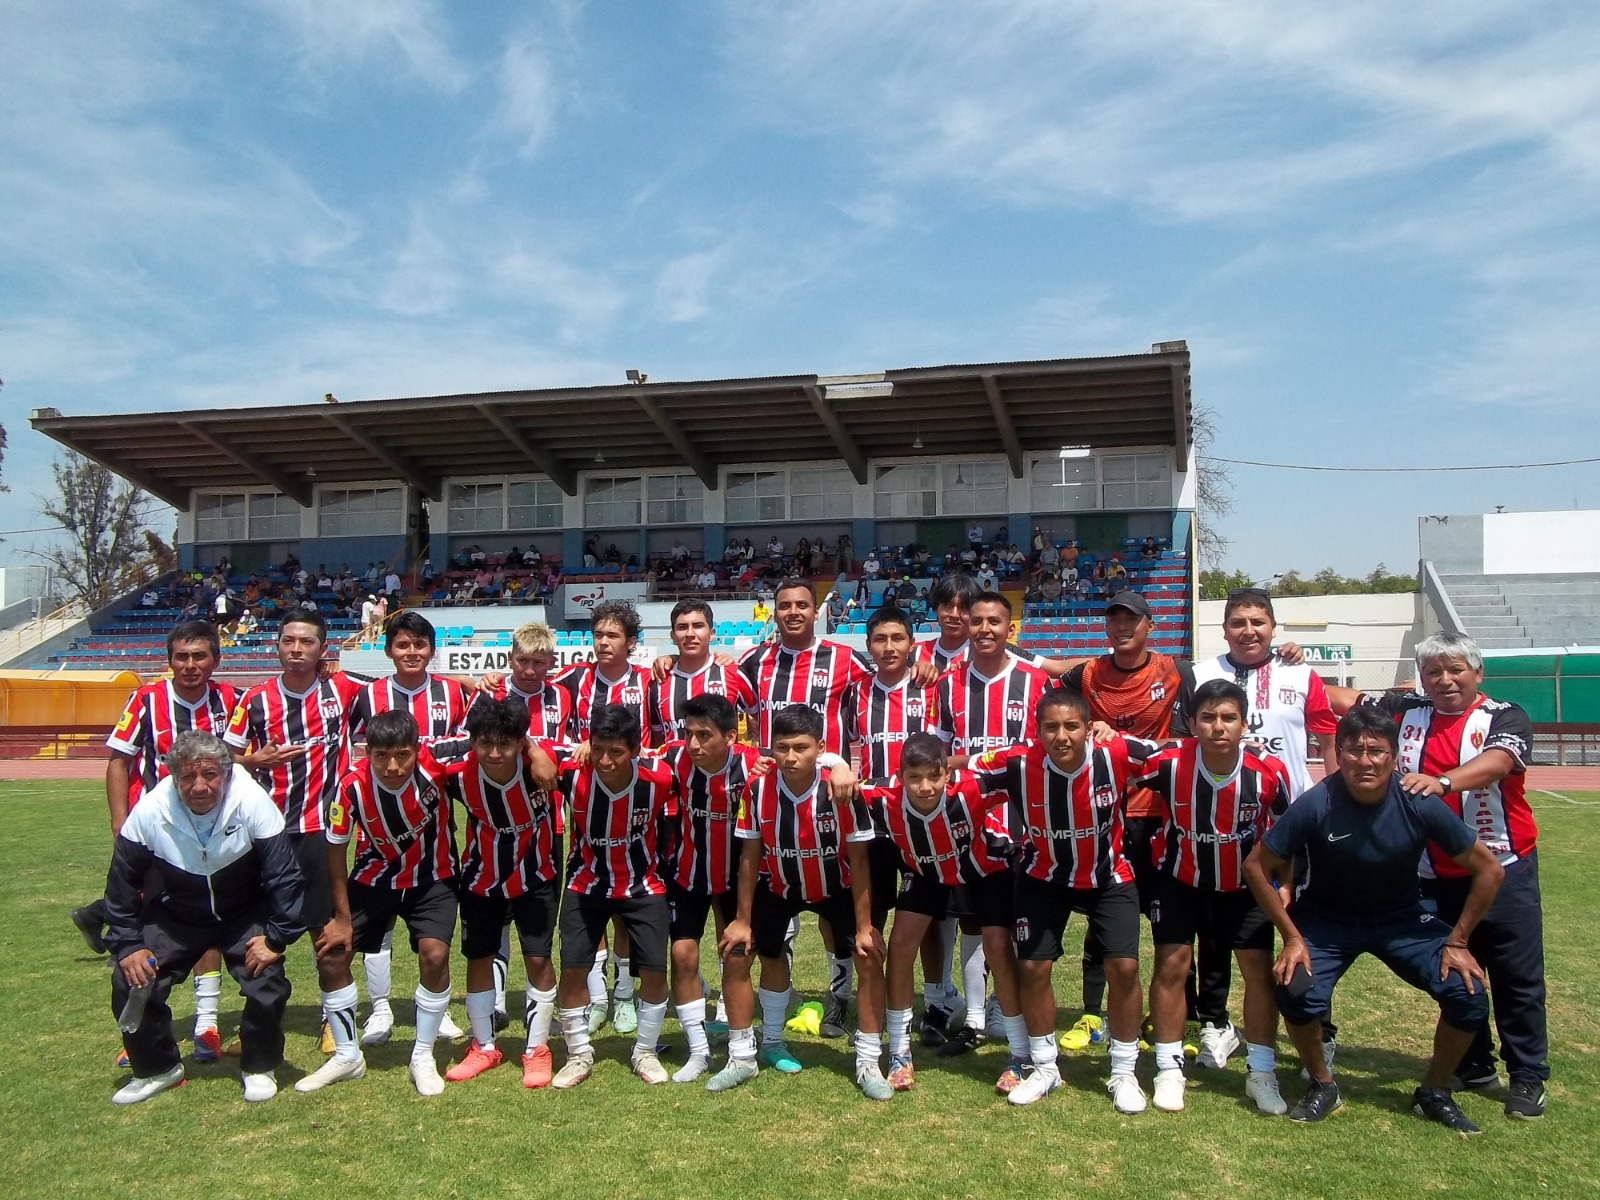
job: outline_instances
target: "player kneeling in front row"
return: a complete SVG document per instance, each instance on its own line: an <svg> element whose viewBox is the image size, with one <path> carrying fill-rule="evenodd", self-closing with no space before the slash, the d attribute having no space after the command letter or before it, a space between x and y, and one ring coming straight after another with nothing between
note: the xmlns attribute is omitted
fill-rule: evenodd
<svg viewBox="0 0 1600 1200"><path fill-rule="evenodd" d="M242 1077L245 1101L265 1101L277 1092L273 1072L283 1057L282 1019L292 988L281 964L286 947L301 936L301 875L278 809L214 734L190 730L178 735L165 759L169 773L130 814L118 833L106 887L107 945L117 965L112 974L112 1007L127 1024L136 1020L128 1001L141 988L143 1011L122 1039L135 1077L112 1097L117 1105L137 1104L185 1081L167 996L210 948L217 947L245 997L240 1027Z"/></svg>
<svg viewBox="0 0 1600 1200"><path fill-rule="evenodd" d="M1197 934L1234 953L1245 983L1244 1022L1248 1048L1247 1093L1261 1112L1279 1116L1288 1111L1275 1077L1277 1014L1272 976L1272 926L1251 895L1243 874L1244 861L1272 818L1285 809L1292 786L1285 766L1278 759L1242 749L1249 698L1236 683L1218 679L1201 684L1193 694L1190 723L1195 735L1149 759L1131 786L1149 789L1165 800L1166 819L1154 838L1153 858L1156 868L1150 912L1156 961L1150 989L1156 1069L1153 1104L1165 1112L1184 1108L1185 1079L1182 1040L1186 1011L1184 992Z"/></svg>
<svg viewBox="0 0 1600 1200"><path fill-rule="evenodd" d="M748 785L735 836L741 839L737 914L726 928L719 947L725 956L723 985L729 1016L729 1063L706 1084L709 1091L723 1091L756 1075L758 1055L753 1028L755 998L749 973L752 951L761 962L760 999L763 1026L759 1062L789 1075L802 1069L782 1040L791 979L784 943L790 920L804 910L832 923L836 954L851 956L859 969L855 1080L868 1099L889 1100L893 1093L881 1070L881 1036L884 1008L881 919L874 920L867 846L874 834L860 800L835 802L830 774L819 765L824 730L821 715L805 705L788 705L771 717L772 753L778 768Z"/></svg>

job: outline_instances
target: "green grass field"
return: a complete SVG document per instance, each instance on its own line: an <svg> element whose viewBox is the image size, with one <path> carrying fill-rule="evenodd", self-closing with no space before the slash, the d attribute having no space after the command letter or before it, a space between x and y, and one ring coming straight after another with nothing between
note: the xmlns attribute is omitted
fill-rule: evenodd
<svg viewBox="0 0 1600 1200"><path fill-rule="evenodd" d="M1117 1117L1103 1090L1104 1056L1063 1058L1067 1086L1031 1109L1015 1110L991 1092L1004 1050L991 1045L953 1065L920 1051L917 1090L876 1106L855 1093L847 1045L793 1038L806 1072L792 1079L765 1072L748 1086L716 1098L697 1086L650 1089L627 1073L627 1041L606 1030L595 1077L575 1093L528 1093L519 1086L520 1021L503 1039L511 1064L427 1102L414 1095L405 1071L415 959L395 954L396 1040L371 1054L366 1079L302 1098L288 1085L317 1064L317 988L304 942L290 951L294 988L281 1095L263 1106L244 1106L234 1065L191 1066L188 1086L126 1111L107 1103L125 1076L111 1065L120 1042L110 1010L106 964L88 955L65 914L100 891L109 844L98 783L0 783L0 1017L4 1030L0 1093L5 1132L0 1193L7 1196L405 1196L764 1197L884 1195L997 1197L1012 1194L1202 1197L1412 1196L1449 1191L1499 1197L1600 1195L1600 966L1594 960L1593 914L1600 909L1600 793L1535 798L1541 822L1554 1076L1547 1119L1534 1125L1505 1121L1497 1101L1468 1094L1461 1104L1486 1132L1469 1143L1407 1112L1435 1016L1432 1007L1369 960L1356 968L1338 993L1339 1072L1348 1108L1320 1127L1261 1117L1244 1101L1242 1058L1220 1073L1194 1071L1186 1113ZM809 930L796 983L814 995L822 984L820 945ZM1057 969L1063 1021L1071 1021L1079 974L1072 959ZM1302 1088L1287 1044L1278 1074L1292 1103ZM237 993L224 985L224 1036L238 1013ZM186 986L173 993L181 1030L192 1000ZM440 1045L441 1060L457 1057L461 1047Z"/></svg>

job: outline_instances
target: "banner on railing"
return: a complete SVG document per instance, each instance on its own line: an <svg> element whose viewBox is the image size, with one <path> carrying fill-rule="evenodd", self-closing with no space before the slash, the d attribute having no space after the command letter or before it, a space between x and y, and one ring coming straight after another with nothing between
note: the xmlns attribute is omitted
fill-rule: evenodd
<svg viewBox="0 0 1600 1200"><path fill-rule="evenodd" d="M618 581L562 585L564 613L567 620L588 620L595 606L605 600L628 600L636 603L644 599L648 592L648 584L641 582L622 582Z"/></svg>

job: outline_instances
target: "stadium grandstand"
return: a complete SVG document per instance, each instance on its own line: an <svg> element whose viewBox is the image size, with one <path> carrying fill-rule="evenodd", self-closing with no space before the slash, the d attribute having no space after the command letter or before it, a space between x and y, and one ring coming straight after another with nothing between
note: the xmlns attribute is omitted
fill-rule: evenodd
<svg viewBox="0 0 1600 1200"><path fill-rule="evenodd" d="M368 596L430 611L445 649L503 651L515 624L541 618L557 629L564 653L584 653L587 609L608 596L635 599L646 619L646 641L665 642L665 611L685 594L714 601L719 643L735 649L762 636L754 602L782 575L813 579L820 607L835 590L844 609L828 625L844 641L859 638L872 608L891 601L922 617L927 587L948 570L964 569L1005 591L1016 606L1019 642L1056 655L1100 652L1103 599L1123 587L1145 592L1156 617L1155 648L1192 653L1194 494L1189 352L1182 341L1127 356L902 369L845 376L808 375L555 389L277 406L75 417L40 409L32 426L134 483L177 509L179 571L1 666L161 674L165 633L185 609L207 615L225 594L223 675L243 684L273 673L276 616L294 603L313 603L327 616L350 669L370 662L373 637L360 634Z"/></svg>

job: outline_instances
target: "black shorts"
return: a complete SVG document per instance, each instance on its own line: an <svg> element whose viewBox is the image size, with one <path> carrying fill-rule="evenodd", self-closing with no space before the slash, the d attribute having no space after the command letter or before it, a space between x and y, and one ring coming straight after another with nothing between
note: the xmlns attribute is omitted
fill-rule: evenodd
<svg viewBox="0 0 1600 1200"><path fill-rule="evenodd" d="M971 917L983 928L996 927L1012 931L1015 918L1016 872L1007 868L957 888L952 900L952 915Z"/></svg>
<svg viewBox="0 0 1600 1200"><path fill-rule="evenodd" d="M458 904L456 880L436 880L414 888L401 890L367 885L351 881L348 885L354 949L363 953L375 953L381 950L383 940L397 918L405 921L409 931L412 950L417 951L421 938L433 938L448 943L453 939L457 920Z"/></svg>
<svg viewBox="0 0 1600 1200"><path fill-rule="evenodd" d="M1163 871L1156 879L1149 907L1154 945L1192 945L1197 935L1207 939L1209 944L1225 949L1271 951L1273 947L1273 927L1248 890L1222 892L1200 889L1181 882Z"/></svg>
<svg viewBox="0 0 1600 1200"><path fill-rule="evenodd" d="M1014 937L1019 960L1039 961L1059 959L1063 953L1062 939L1071 911L1086 914L1091 931L1104 948L1105 958L1138 958L1140 932L1138 894L1134 883L1118 883L1090 889L1075 889L1041 881L1024 873L1016 881Z"/></svg>
<svg viewBox="0 0 1600 1200"><path fill-rule="evenodd" d="M485 896L463 889L459 899L462 955L469 960L494 957L501 946L502 933L509 918L517 927L520 950L524 957L551 958L561 893L556 881L546 881L515 897Z"/></svg>
<svg viewBox="0 0 1600 1200"><path fill-rule="evenodd" d="M830 923L834 937L834 953L839 956L854 956L856 923L853 897L848 890L828 897L820 902L812 904L778 898L772 892L764 878L757 883L751 915L751 929L755 952L759 957L776 958L785 954L787 933L790 921L801 912L811 912Z"/></svg>
<svg viewBox="0 0 1600 1200"><path fill-rule="evenodd" d="M563 970L592 967L608 924L614 919L620 922L629 937L631 970L636 975L648 971L665 972L667 965L667 953L670 919L666 895L624 899L609 899L567 890L563 893L560 915L561 954L560 963Z"/></svg>
<svg viewBox="0 0 1600 1200"><path fill-rule="evenodd" d="M903 875L893 907L898 911L924 915L935 921L942 921L949 914L957 889L922 875L908 872Z"/></svg>
<svg viewBox="0 0 1600 1200"><path fill-rule="evenodd" d="M698 942L703 938L711 912L715 909L724 925L737 915L737 893L729 889L714 896L690 891L669 882L667 896L669 911L669 942L688 940Z"/></svg>
<svg viewBox="0 0 1600 1200"><path fill-rule="evenodd" d="M875 926L881 930L890 910L898 906L903 877L910 877L905 871L900 853L892 841L880 837L868 844L871 898Z"/></svg>
<svg viewBox="0 0 1600 1200"><path fill-rule="evenodd" d="M332 899L328 873L329 845L324 834L319 831L314 833L289 833L288 837L301 871L304 883L302 903L302 918L307 930L320 930L332 918Z"/></svg>

